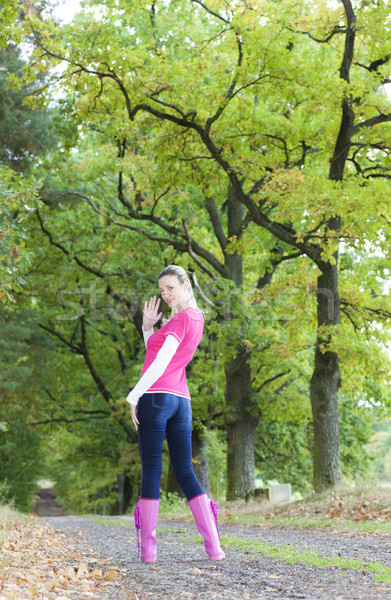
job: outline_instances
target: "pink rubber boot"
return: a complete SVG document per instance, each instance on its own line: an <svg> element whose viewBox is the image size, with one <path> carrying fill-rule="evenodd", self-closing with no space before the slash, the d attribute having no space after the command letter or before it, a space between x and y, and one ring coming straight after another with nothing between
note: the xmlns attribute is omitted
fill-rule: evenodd
<svg viewBox="0 0 391 600"><path fill-rule="evenodd" d="M189 500L189 505L199 531L204 538L205 544L205 548L210 560L221 560L225 558L225 554L221 548L217 523L217 518L218 508L222 508L220 506L209 499L206 494L201 494Z"/></svg>
<svg viewBox="0 0 391 600"><path fill-rule="evenodd" d="M135 511L134 516L137 533L137 544L138 554L140 554L140 528L141 530L141 561L146 562L155 562L157 558L156 529L159 506L159 499L151 499L139 498Z"/></svg>

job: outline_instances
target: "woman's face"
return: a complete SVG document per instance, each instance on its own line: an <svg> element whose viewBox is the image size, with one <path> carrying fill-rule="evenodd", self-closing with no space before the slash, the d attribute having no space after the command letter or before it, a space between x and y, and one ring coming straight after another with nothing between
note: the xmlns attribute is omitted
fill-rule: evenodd
<svg viewBox="0 0 391 600"><path fill-rule="evenodd" d="M175 307L180 308L185 305L189 298L189 284L185 281L182 285L178 279L175 275L167 275L159 279L159 288L163 299L171 308Z"/></svg>

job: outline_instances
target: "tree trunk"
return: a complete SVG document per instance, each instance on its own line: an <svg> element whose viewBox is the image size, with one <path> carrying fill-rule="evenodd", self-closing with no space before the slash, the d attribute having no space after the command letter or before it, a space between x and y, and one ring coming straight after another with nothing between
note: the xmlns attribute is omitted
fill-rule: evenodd
<svg viewBox="0 0 391 600"><path fill-rule="evenodd" d="M338 356L335 352L325 350L332 337L334 327L340 323L340 305L338 287L338 251L334 254L335 264L324 263L320 266L322 274L318 277L317 304L318 332L315 350L315 364L310 386L310 391L314 431L314 491L320 491L332 486L341 484L338 397L338 391L340 384L340 376ZM340 126L329 171L329 179L333 181L342 181L354 130L355 115L352 106L353 96L343 96L342 101L342 112ZM347 25L344 51L339 76L348 83L350 80L350 68L353 62L356 26L357 19L350 0L343 0ZM328 229L338 236L342 227L342 219L336 216L328 222ZM322 331L323 326L329 326L329 332Z"/></svg>
<svg viewBox="0 0 391 600"><path fill-rule="evenodd" d="M255 488L254 469L254 439L258 418L248 411L252 408L251 397L252 388L250 367L246 349L242 348L237 353L234 359L225 366L226 380L226 409L225 420L227 431L227 500L231 500L244 497L246 493Z"/></svg>
<svg viewBox="0 0 391 600"><path fill-rule="evenodd" d="M118 514L120 515L125 514L130 504L133 492L133 488L129 478L124 471L118 477L119 500L118 503Z"/></svg>
<svg viewBox="0 0 391 600"><path fill-rule="evenodd" d="M205 492L209 494L211 493L211 489L209 477L209 467L207 453L207 449L208 447L206 438L199 429L194 429L192 433L192 454L194 471L199 481ZM167 497L171 493L177 493L179 496L184 498L185 496L176 478L171 462L170 460L169 462L165 491Z"/></svg>
<svg viewBox="0 0 391 600"><path fill-rule="evenodd" d="M194 428L192 434L192 445L193 465L194 471L205 493L211 496L211 487L209 475L209 464L207 452L208 450L208 442L206 436L202 430L198 428Z"/></svg>
<svg viewBox="0 0 391 600"><path fill-rule="evenodd" d="M172 466L171 461L169 461L169 464L166 485L166 496L167 498L169 494L173 493L177 493L180 497L184 498L185 496L177 480Z"/></svg>
<svg viewBox="0 0 391 600"><path fill-rule="evenodd" d="M330 326L331 330L340 322L340 305L338 291L338 265L328 263L323 265L322 273L318 278L317 301L318 331L315 350L315 364L310 386L310 394L313 418L314 436L314 449L313 462L315 491L320 491L328 487L341 484L339 424L338 407L338 391L340 384L340 376L338 356L335 352L324 350L331 338L332 332L324 332L323 326Z"/></svg>
<svg viewBox="0 0 391 600"><path fill-rule="evenodd" d="M249 409L253 407L251 400L252 388L249 350L238 340L235 357L225 363L225 372L226 380L225 397L226 405L225 420L227 432L227 500L231 500L244 497L246 493L255 488L254 470L255 466L254 449L254 438L258 417L250 413ZM230 298L231 303L225 316L229 320L237 302L242 302L241 291L243 280L243 262L241 254L236 251L234 253L224 252L225 261L231 280L236 284L238 294L232 294ZM227 198L228 218L228 239L235 237L240 240L242 233L242 224L244 216L244 207L237 198L231 185L229 185Z"/></svg>

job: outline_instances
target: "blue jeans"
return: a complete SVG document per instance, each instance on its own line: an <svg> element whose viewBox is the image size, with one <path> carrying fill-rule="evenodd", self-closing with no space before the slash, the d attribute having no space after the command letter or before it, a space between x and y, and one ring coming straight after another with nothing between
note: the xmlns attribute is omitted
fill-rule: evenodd
<svg viewBox="0 0 391 600"><path fill-rule="evenodd" d="M142 480L141 497L155 499L160 498L160 480L162 472L162 443L166 434L170 457L175 475L187 499L189 500L204 492L193 471L191 442L192 428L192 415L190 399L167 393L158 393L146 393L139 400L137 411L137 416L139 420L138 437L139 450L142 464Z"/></svg>

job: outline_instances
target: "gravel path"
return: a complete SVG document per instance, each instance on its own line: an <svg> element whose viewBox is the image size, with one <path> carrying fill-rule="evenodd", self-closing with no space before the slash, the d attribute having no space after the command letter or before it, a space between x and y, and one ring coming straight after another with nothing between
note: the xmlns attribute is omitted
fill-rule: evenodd
<svg viewBox="0 0 391 600"><path fill-rule="evenodd" d="M81 545L87 544L99 556L126 569L121 582L121 589L111 590L107 598L113 600L117 598L165 600L193 599L212 600L231 600L235 599L252 600L294 599L313 600L364 600L391 599L391 584L386 585L376 582L372 573L367 570L342 569L336 566L326 567L309 566L298 562L292 564L284 563L242 548L225 547L227 559L220 562L209 562L202 543L187 538L198 534L194 523L160 519L158 523L158 561L152 565L141 562L137 556L135 532L132 517L105 517L102 525L92 519L73 516L44 517L46 521L56 529L66 532ZM391 534L343 533L311 529L271 526L267 524L251 525L220 525L220 536L232 536L253 540L264 540L269 546L289 545L301 550L313 550L324 557L337 556L375 562L391 567ZM129 524L110 523L115 520L127 520Z"/></svg>

